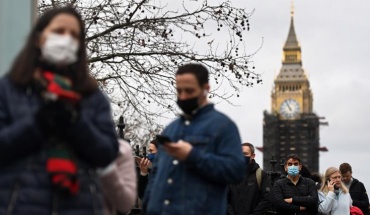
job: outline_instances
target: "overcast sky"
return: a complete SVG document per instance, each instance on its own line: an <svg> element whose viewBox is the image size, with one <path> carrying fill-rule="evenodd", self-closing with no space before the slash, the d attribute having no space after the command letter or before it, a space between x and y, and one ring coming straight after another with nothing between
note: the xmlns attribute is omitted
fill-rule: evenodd
<svg viewBox="0 0 370 215"><path fill-rule="evenodd" d="M320 144L328 148L330 152L320 152L320 173L324 172L329 166L338 166L343 162L351 163L353 170L353 176L364 183L368 191L370 190L370 168L368 168L370 143L369 115L370 105L369 99L370 89L370 12L370 1L362 0L347 1L343 0L316 0L304 1L295 1L295 30L302 49L302 56L303 66L309 78L314 97L313 111L320 116L325 116L330 126L320 127ZM257 71L262 74L264 84L244 90L239 99L234 101L239 107L232 107L226 103L217 104L217 109L227 113L238 125L243 141L249 141L256 146L263 146L262 122L264 109L270 111L271 100L270 96L274 78L278 73L281 67L282 49L287 37L290 23L290 16L291 0L285 0L272 1L268 0L236 0L232 2L250 10L255 9L255 13L250 20L251 30L248 34L248 45L252 50L260 45L261 39L264 38L264 45L254 58ZM256 161L262 165L262 153L256 152Z"/></svg>

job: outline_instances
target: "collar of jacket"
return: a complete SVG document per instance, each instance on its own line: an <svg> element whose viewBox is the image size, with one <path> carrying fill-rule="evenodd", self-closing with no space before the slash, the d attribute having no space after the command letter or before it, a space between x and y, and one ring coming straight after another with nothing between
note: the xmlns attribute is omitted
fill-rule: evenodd
<svg viewBox="0 0 370 215"><path fill-rule="evenodd" d="M248 171L249 173L253 173L257 171L256 170L260 167L259 166L253 158L252 163L248 164Z"/></svg>
<svg viewBox="0 0 370 215"><path fill-rule="evenodd" d="M292 179L288 178L288 176L286 176L285 181L285 183L294 185L294 183L290 180ZM300 175L299 174L299 178L296 184L296 185L300 183L303 179L304 178Z"/></svg>
<svg viewBox="0 0 370 215"><path fill-rule="evenodd" d="M184 120L190 120L190 121L195 119L201 115L202 115L213 110L214 110L214 105L213 103L209 103L207 104L196 111L196 113L192 115L184 115L186 114L181 115L181 119Z"/></svg>

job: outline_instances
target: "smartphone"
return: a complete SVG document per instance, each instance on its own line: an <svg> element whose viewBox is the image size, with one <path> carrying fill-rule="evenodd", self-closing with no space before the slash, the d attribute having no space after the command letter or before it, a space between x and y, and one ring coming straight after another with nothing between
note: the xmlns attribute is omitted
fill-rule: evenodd
<svg viewBox="0 0 370 215"><path fill-rule="evenodd" d="M167 142L171 142L171 140L168 136L162 135L156 135L156 139L158 142L158 143L163 145L164 144Z"/></svg>

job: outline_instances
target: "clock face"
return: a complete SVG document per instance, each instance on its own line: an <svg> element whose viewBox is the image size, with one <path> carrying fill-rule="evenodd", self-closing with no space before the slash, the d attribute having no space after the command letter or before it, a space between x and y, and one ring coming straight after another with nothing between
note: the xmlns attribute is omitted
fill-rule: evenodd
<svg viewBox="0 0 370 215"><path fill-rule="evenodd" d="M284 117L289 119L290 118L294 118L299 114L300 110L299 104L296 100L292 99L288 99L284 101L283 102L280 107L280 112Z"/></svg>

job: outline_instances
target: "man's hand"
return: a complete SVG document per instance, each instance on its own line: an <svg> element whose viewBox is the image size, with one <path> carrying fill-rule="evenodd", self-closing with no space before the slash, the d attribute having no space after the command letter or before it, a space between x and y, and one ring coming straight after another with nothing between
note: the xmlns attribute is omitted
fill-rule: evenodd
<svg viewBox="0 0 370 215"><path fill-rule="evenodd" d="M146 174L148 173L148 167L150 166L151 162L146 158L142 158L140 161L139 166L141 173Z"/></svg>
<svg viewBox="0 0 370 215"><path fill-rule="evenodd" d="M175 158L181 161L185 160L188 156L189 155L191 150L192 150L192 146L190 143L180 140L176 143L167 143L163 145L166 152Z"/></svg>
<svg viewBox="0 0 370 215"><path fill-rule="evenodd" d="M306 207L300 206L300 211L305 211L306 209Z"/></svg>
<svg viewBox="0 0 370 215"><path fill-rule="evenodd" d="M284 201L290 204L292 203L292 198L286 198L288 199L284 199Z"/></svg>

